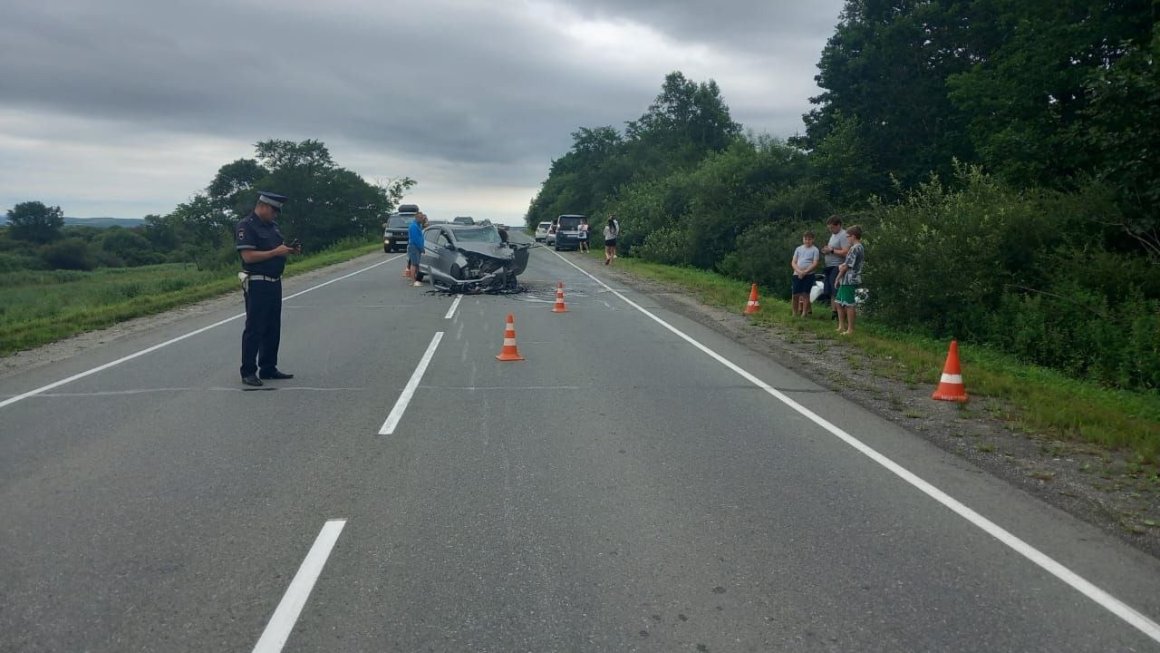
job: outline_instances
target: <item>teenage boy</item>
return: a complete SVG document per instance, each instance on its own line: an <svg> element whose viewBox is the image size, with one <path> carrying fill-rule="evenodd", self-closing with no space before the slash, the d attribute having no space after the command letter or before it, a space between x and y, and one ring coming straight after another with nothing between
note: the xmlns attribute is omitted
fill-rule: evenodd
<svg viewBox="0 0 1160 653"><path fill-rule="evenodd" d="M791 285L791 313L795 316L805 317L812 313L809 298L811 289L814 285L814 271L818 265L821 257L820 251L814 244L814 235L812 231L806 231L802 237L802 245L798 246L794 251L791 263L793 274Z"/></svg>
<svg viewBox="0 0 1160 653"><path fill-rule="evenodd" d="M854 331L856 312L856 292L859 286L863 283L862 274L865 262L865 251L862 242L862 229L855 225L846 230L850 243L845 260L840 266L836 281L839 285L835 297L835 304L838 314L838 332L843 335L852 335Z"/></svg>

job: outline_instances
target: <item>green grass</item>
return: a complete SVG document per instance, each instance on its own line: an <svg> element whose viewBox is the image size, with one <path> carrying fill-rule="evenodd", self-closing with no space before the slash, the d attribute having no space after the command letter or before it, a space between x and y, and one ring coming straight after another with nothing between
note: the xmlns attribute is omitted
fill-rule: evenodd
<svg viewBox="0 0 1160 653"><path fill-rule="evenodd" d="M191 264L166 264L131 268L106 268L89 272L69 271L20 271L0 274L0 355L31 348L87 331L106 327L133 318L157 313L239 289L236 269L198 270ZM287 267L286 274L292 276L379 250L381 243L370 245L359 244L336 248L293 260Z"/></svg>
<svg viewBox="0 0 1160 653"><path fill-rule="evenodd" d="M1010 356L981 347L960 343L959 352L967 390L974 403L985 397L999 400L1006 408L986 405L987 412L1004 418L1023 431L1061 441L1090 443L1106 449L1130 451L1137 463L1147 466L1146 476L1160 472L1160 393L1114 390L1077 380L1047 369L1022 364ZM860 314L855 335L840 341L863 352L864 362L877 373L920 387L936 388L947 356L948 342L893 331L874 324L872 318ZM750 285L697 269L664 266L620 257L616 265L641 276L671 283L691 291L705 304L742 311L747 301ZM809 333L823 340L838 341L828 310L816 310L813 319L791 318L788 301L776 300L761 291L761 312L750 319L757 325L774 325L784 331Z"/></svg>

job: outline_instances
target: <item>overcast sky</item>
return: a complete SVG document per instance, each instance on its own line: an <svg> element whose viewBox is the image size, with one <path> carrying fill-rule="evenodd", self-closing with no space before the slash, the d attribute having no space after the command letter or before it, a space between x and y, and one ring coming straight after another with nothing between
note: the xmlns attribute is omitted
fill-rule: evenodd
<svg viewBox="0 0 1160 653"><path fill-rule="evenodd" d="M31 199L62 208L66 216L135 218L166 213L205 188L221 165L254 155L254 143L270 139L323 141L337 163L374 182L408 175L419 182L404 201L417 203L434 218L467 215L511 220L523 217L553 159L565 154L578 127L623 126L646 111L668 73L679 70L696 83L716 79L735 120L751 131L787 137L803 130L801 114L809 110L821 50L837 22L843 0L643 1L275 0L0 0L0 213Z"/></svg>

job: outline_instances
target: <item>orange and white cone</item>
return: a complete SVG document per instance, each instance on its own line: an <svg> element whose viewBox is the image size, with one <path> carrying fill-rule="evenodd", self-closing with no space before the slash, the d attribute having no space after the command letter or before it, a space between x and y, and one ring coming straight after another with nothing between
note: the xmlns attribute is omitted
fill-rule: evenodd
<svg viewBox="0 0 1160 653"><path fill-rule="evenodd" d="M968 398L963 382L958 352L957 341L952 340L938 388L932 395L932 399L948 401L965 402Z"/></svg>
<svg viewBox="0 0 1160 653"><path fill-rule="evenodd" d="M568 311L564 300L564 296L562 282L558 282L556 293L556 297L554 306L552 310L555 313L562 313Z"/></svg>
<svg viewBox="0 0 1160 653"><path fill-rule="evenodd" d="M758 301L757 284L752 284L750 296L744 312L747 315L757 313L760 307Z"/></svg>
<svg viewBox="0 0 1160 653"><path fill-rule="evenodd" d="M510 314L507 315L503 346L500 354L496 356L497 360L504 361L516 361L525 360L518 351L516 343L516 337L514 325L514 315Z"/></svg>

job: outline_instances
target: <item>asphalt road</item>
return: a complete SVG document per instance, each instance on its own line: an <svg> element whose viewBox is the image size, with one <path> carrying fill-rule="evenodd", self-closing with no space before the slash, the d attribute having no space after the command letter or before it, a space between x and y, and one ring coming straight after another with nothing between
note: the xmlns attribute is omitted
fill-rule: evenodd
<svg viewBox="0 0 1160 653"><path fill-rule="evenodd" d="M365 257L312 281L287 281L280 366L297 377L250 391L238 382L241 305L122 338L63 361L0 379L0 651L1160 651L1160 563L1033 499L675 311L669 302L610 282L603 266L538 248L522 280L531 290L522 295L449 297L404 282L400 255ZM498 362L508 313L514 314L520 362ZM563 281L569 313L552 313L556 281Z"/></svg>

